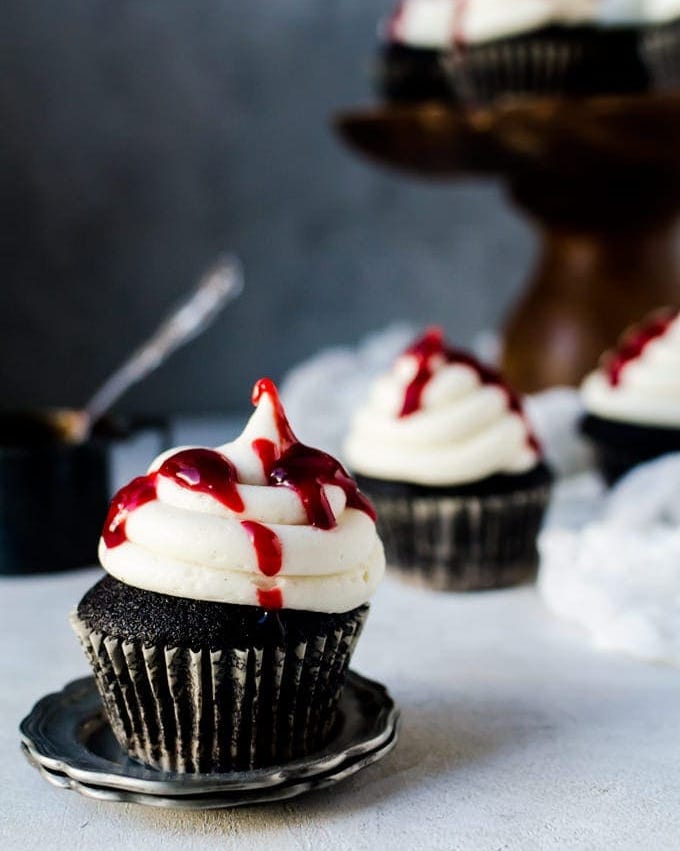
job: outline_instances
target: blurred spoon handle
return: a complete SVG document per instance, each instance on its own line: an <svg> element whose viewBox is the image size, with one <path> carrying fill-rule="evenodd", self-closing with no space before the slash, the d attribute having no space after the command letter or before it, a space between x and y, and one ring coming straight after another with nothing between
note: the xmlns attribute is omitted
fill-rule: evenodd
<svg viewBox="0 0 680 851"><path fill-rule="evenodd" d="M243 278L240 264L235 257L228 255L218 259L216 263L206 271L191 294L177 306L161 324L152 337L133 353L128 360L117 369L96 392L86 404L85 409L89 422L93 423L115 403L131 386L144 378L157 368L172 353L206 329L225 306L243 291Z"/></svg>

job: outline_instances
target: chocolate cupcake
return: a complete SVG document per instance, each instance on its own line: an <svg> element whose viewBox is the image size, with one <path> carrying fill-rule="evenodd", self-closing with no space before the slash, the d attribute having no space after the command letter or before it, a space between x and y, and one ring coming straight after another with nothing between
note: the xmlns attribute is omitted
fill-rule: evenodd
<svg viewBox="0 0 680 851"><path fill-rule="evenodd" d="M466 103L487 102L503 95L582 95L641 92L649 88L649 75L640 51L644 13L624 0L601 4L586 0L563 0L557 3L547 3L542 0L514 0L505 4L494 0L402 0L385 26L379 76L382 93L390 100L452 100Z"/></svg>
<svg viewBox="0 0 680 851"><path fill-rule="evenodd" d="M385 545L388 565L406 578L437 589L464 590L505 587L534 579L537 567L536 539L549 497L551 474L542 460L541 449L525 417L521 402L498 374L469 355L445 344L440 328L430 329L397 359L391 371L376 382L370 399L355 415L344 451L362 489L374 501L378 514L378 526Z"/></svg>
<svg viewBox="0 0 680 851"><path fill-rule="evenodd" d="M586 413L582 423L582 430L593 443L601 472L608 483L612 484L635 466L668 453L680 451L680 317L677 308L664 308L648 316L642 323L627 330L614 350L603 354L599 368L587 376L582 385L581 394Z"/></svg>
<svg viewBox="0 0 680 851"><path fill-rule="evenodd" d="M100 559L109 575L85 594L71 620L91 663L108 718L118 741L131 757L158 769L180 772L220 772L254 768L299 758L323 747L334 729L337 706L352 652L369 608L367 604L384 571L383 547L376 533L373 508L338 462L327 454L300 444L292 432L273 384L265 379L257 383L253 397L256 410L239 439L215 449L185 448L164 453L152 464L148 473L133 480L113 498L100 543Z"/></svg>

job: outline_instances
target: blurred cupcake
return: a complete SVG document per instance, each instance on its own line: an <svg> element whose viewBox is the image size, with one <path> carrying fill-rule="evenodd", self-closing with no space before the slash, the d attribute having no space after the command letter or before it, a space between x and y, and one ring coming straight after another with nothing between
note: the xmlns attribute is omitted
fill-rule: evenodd
<svg viewBox="0 0 680 851"><path fill-rule="evenodd" d="M183 448L164 453L152 464L148 473L133 480L113 498L100 543L100 559L109 575L85 594L71 620L90 661L114 734L129 755L152 767L180 772L211 772L253 768L301 757L322 747L332 732L350 657L368 610L367 602L384 572L384 552L376 532L373 508L334 458L297 442L272 383L265 379L257 383L252 400L257 408L239 439L215 449Z"/></svg>
<svg viewBox="0 0 680 851"><path fill-rule="evenodd" d="M549 94L579 95L644 91L648 87L649 77L640 55L641 26L646 19L645 11L629 0L560 0L556 2L541 0L514 0L507 2L492 0L402 0L384 28L380 73L381 90L388 99L402 101L437 99L485 102L502 95Z"/></svg>
<svg viewBox="0 0 680 851"><path fill-rule="evenodd" d="M581 428L594 445L601 470L607 482L612 484L636 465L668 453L680 451L680 319L678 309L666 308L652 314L641 323L625 332L616 348L602 356L600 367L585 378L581 390L582 400L587 413Z"/></svg>
<svg viewBox="0 0 680 851"><path fill-rule="evenodd" d="M524 415L521 402L497 373L467 354L446 345L440 328L430 329L397 359L391 371L376 382L368 402L355 414L344 452L360 486L376 505L379 530L385 544L388 565L408 578L437 589L466 590L508 586L534 579L537 565L536 539L549 496L551 476L542 459L540 447Z"/></svg>

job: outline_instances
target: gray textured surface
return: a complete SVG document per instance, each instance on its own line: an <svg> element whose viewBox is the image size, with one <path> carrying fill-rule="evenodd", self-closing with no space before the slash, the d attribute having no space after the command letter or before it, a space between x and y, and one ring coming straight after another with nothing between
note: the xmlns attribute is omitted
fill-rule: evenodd
<svg viewBox="0 0 680 851"><path fill-rule="evenodd" d="M78 404L143 336L217 250L233 247L245 260L248 293L208 333L128 397L123 406L137 411L242 409L254 378L267 373L279 378L286 368L325 344L350 341L399 317L422 323L442 320L459 341L468 342L475 331L496 324L526 272L532 248L530 231L508 211L496 186L471 184L445 188L402 181L358 162L333 139L327 123L334 110L370 100L369 67L377 18L392 0L288 0L272 3L227 0L63 1L5 0L1 30L0 247L4 261L0 299L0 397L3 406L37 403Z"/></svg>
<svg viewBox="0 0 680 851"><path fill-rule="evenodd" d="M409 589L388 579L377 595L353 667L388 684L403 711L402 737L395 752L342 786L294 802L235 812L195 814L148 811L138 806L97 803L49 786L20 756L16 725L37 697L86 672L86 662L66 621L67 612L96 576L87 572L46 579L0 581L0 678L11 685L0 690L0 786L0 845L7 851L50 849L54 851L155 848L174 849L312 849L324 851L376 848L475 851L558 849L676 849L680 820L680 715L680 680L676 671L594 653L580 637L549 616L531 589L458 596Z"/></svg>
<svg viewBox="0 0 680 851"><path fill-rule="evenodd" d="M49 786L20 755L17 725L38 698L87 672L87 664L66 616L100 573L86 571L52 577L0 580L0 840L2 851L81 851L155 849L208 851L219 848L333 851L380 848L455 851L640 851L676 851L680 829L680 678L678 671L592 651L583 635L551 617L532 588L456 596L413 589L388 578L377 593L352 667L386 684L403 711L400 743L393 754L342 786L294 802L232 812L193 814L151 811L135 805L97 803ZM141 469L154 449L140 444L117 464L118 483ZM212 424L184 423L174 437L214 443L222 429Z"/></svg>

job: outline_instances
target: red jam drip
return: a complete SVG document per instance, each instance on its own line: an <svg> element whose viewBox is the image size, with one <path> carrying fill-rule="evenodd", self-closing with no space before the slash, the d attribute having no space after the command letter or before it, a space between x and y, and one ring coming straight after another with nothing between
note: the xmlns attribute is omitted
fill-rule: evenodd
<svg viewBox="0 0 680 851"><path fill-rule="evenodd" d="M268 378L262 378L255 385L252 396L252 403L257 407L263 395L268 395L273 405L275 420L281 449L284 449L296 442L297 444L297 439L289 423L279 396L277 388L273 381Z"/></svg>
<svg viewBox="0 0 680 851"><path fill-rule="evenodd" d="M288 487L296 491L303 505L308 521L312 526L325 530L335 528L337 522L324 490L324 485L336 485L345 492L347 506L361 510L375 520L376 516L373 507L366 497L360 492L356 483L337 460L328 454L301 444L294 434L286 416L275 385L270 379L261 379L256 385L253 395L253 403L257 404L265 392L270 398L274 408L280 445L276 446L270 441L265 439L254 440L252 444L262 463L265 476L271 485Z"/></svg>
<svg viewBox="0 0 680 851"><path fill-rule="evenodd" d="M392 41L400 41L400 28L405 14L406 0L400 0L388 23L388 38Z"/></svg>
<svg viewBox="0 0 680 851"><path fill-rule="evenodd" d="M454 15L452 37L452 41L455 48L462 50L466 44L466 20L469 4L469 0L457 0L454 4Z"/></svg>
<svg viewBox="0 0 680 851"><path fill-rule="evenodd" d="M405 390L403 404L399 415L402 419L421 409L422 396L426 386L434 374L434 366L432 361L435 357L446 358L447 353L444 346L442 328L429 328L422 337L409 347L403 354L415 357L417 364L417 372Z"/></svg>
<svg viewBox="0 0 680 851"><path fill-rule="evenodd" d="M106 547L110 549L121 545L127 540L126 529L127 518L132 511L156 498L156 489L155 476L141 476L136 478L120 490L112 499L103 529L102 536Z"/></svg>
<svg viewBox="0 0 680 851"><path fill-rule="evenodd" d="M417 363L416 374L405 390L403 403L399 416L406 417L421 409L424 390L434 374L439 362L464 365L471 369L476 373L481 384L485 386L495 386L505 394L509 410L523 418L527 431L527 443L534 452L540 452L540 443L532 431L526 418L520 396L509 388L499 373L465 352L446 345L444 341L443 332L440 327L433 327L426 330L425 334L407 349L404 354L415 358Z"/></svg>
<svg viewBox="0 0 680 851"><path fill-rule="evenodd" d="M676 310L669 310L656 314L643 324L633 329L625 335L617 349L606 358L605 367L610 384L615 387L619 385L624 367L632 361L640 357L649 343L665 334L668 328L677 317L680 311Z"/></svg>
<svg viewBox="0 0 680 851"><path fill-rule="evenodd" d="M257 597L259 605L264 608L270 610L277 610L283 607L282 591L278 588L274 588L270 589L257 589Z"/></svg>
<svg viewBox="0 0 680 851"><path fill-rule="evenodd" d="M265 526L254 521L242 521L242 525L248 534L253 545L257 557L258 567L261 573L268 577L278 574L282 566L282 549L280 540L274 532Z"/></svg>
<svg viewBox="0 0 680 851"><path fill-rule="evenodd" d="M361 510L375 520L376 516L374 508L365 496L360 492L356 483L337 460L328 454L296 442L283 453L276 463L268 472L270 484L290 487L298 493L311 526L326 530L334 528L337 522L324 490L324 485L334 485L340 487L345 493L347 507Z"/></svg>
<svg viewBox="0 0 680 851"><path fill-rule="evenodd" d="M158 475L170 478L183 488L209 494L235 513L245 510L236 486L237 480L235 468L227 458L214 450L200 448L183 450L167 458L156 472L136 478L113 497L103 531L103 539L108 548L119 546L127 540L126 521L129 514L137 508L155 499Z"/></svg>
<svg viewBox="0 0 680 851"><path fill-rule="evenodd" d="M266 476L267 471L271 468L280 455L279 449L273 441L265 438L259 438L252 441L252 447L259 458Z"/></svg>
<svg viewBox="0 0 680 851"><path fill-rule="evenodd" d="M215 450L200 448L183 450L167 458L158 470L158 474L171 479L188 490L209 494L229 509L237 513L244 511L244 505L237 488L237 474L234 466L229 459Z"/></svg>

